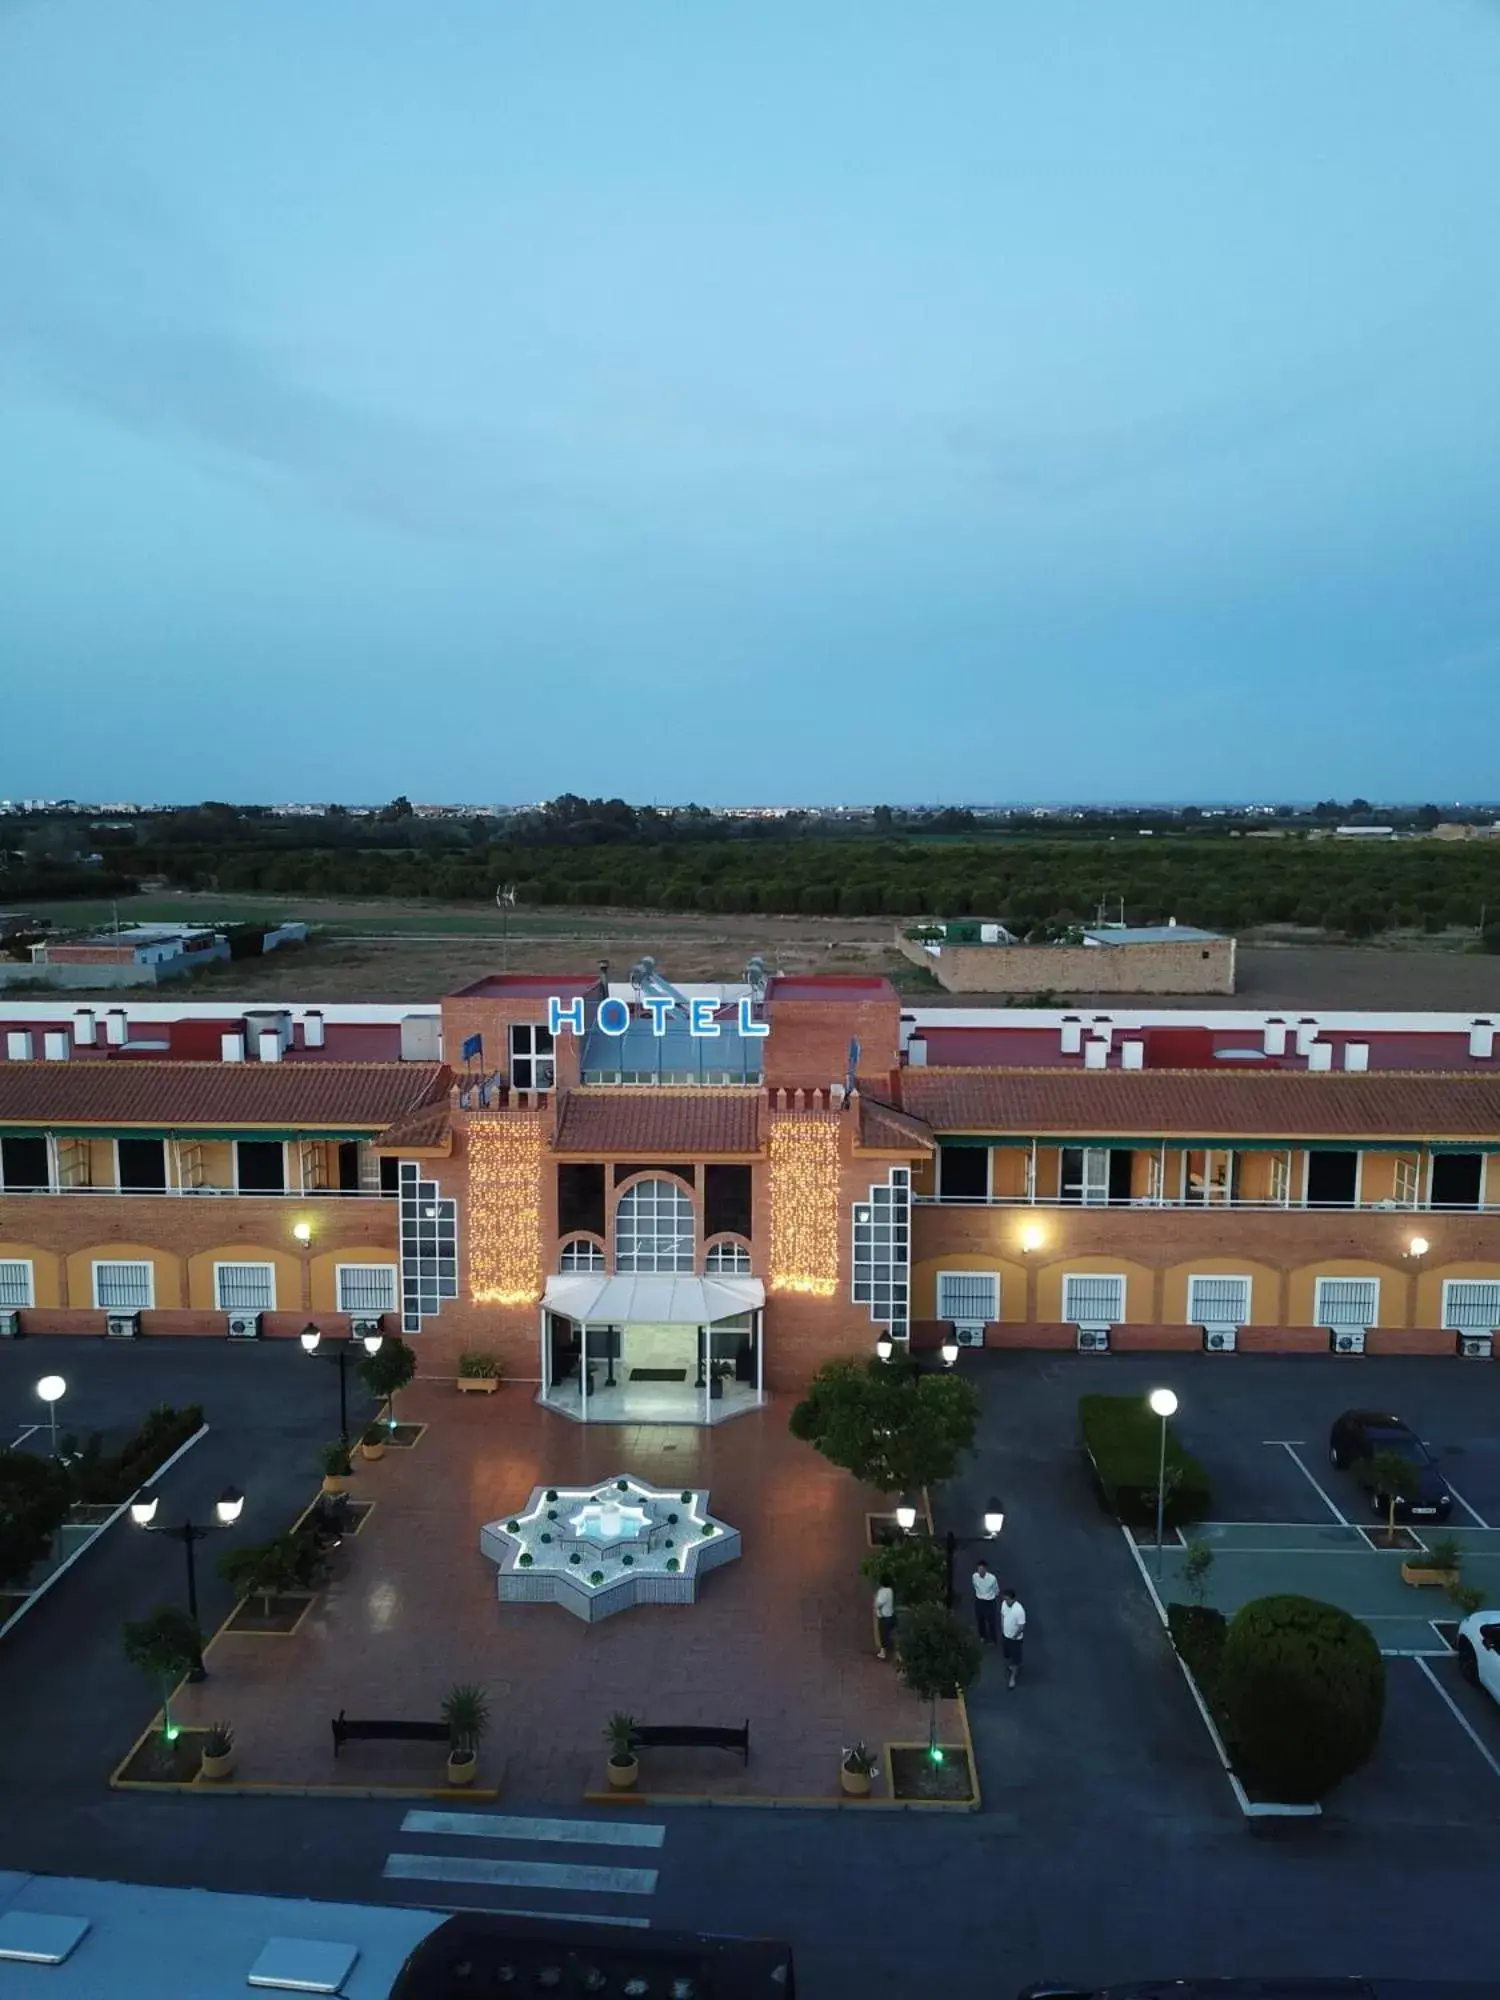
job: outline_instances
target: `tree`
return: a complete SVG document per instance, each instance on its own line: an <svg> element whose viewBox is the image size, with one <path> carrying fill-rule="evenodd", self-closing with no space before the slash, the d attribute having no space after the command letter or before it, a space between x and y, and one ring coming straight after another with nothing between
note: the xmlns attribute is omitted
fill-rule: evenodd
<svg viewBox="0 0 1500 2000"><path fill-rule="evenodd" d="M387 1404L387 1419L393 1428L395 1424L395 1395L409 1385L416 1373L416 1356L411 1347L398 1336L386 1336L375 1353L366 1357L359 1365L360 1378L368 1390Z"/></svg>
<svg viewBox="0 0 1500 2000"><path fill-rule="evenodd" d="M18 1450L0 1449L0 1588L23 1584L31 1569L50 1553L56 1535L66 1517L71 1499L71 1486L66 1470L55 1462Z"/></svg>
<svg viewBox="0 0 1500 2000"><path fill-rule="evenodd" d="M1385 1450L1359 1462L1355 1468L1357 1480L1373 1495L1383 1496L1387 1503L1387 1539L1394 1544L1396 1531L1395 1516L1397 1505L1414 1497L1420 1482L1418 1469L1414 1462L1398 1451Z"/></svg>
<svg viewBox="0 0 1500 2000"><path fill-rule="evenodd" d="M1236 1768L1243 1781L1267 1796L1290 1803L1315 1802L1369 1758L1379 1737L1385 1701L1385 1665L1369 1627L1340 1608L1294 1594L1252 1600L1235 1615L1226 1634L1216 1685Z"/></svg>
<svg viewBox="0 0 1500 2000"><path fill-rule="evenodd" d="M242 1597L260 1597L264 1616L270 1621L272 1597L297 1587L297 1561L290 1533L264 1543L225 1551L218 1560L219 1575Z"/></svg>
<svg viewBox="0 0 1500 2000"><path fill-rule="evenodd" d="M972 1446L979 1405L974 1387L956 1373L924 1373L908 1362L837 1360L826 1362L813 1379L806 1397L794 1407L789 1423L793 1435L815 1447L834 1464L883 1493L912 1493L952 1477L961 1454Z"/></svg>
<svg viewBox="0 0 1500 2000"><path fill-rule="evenodd" d="M893 1591L898 1614L903 1615L921 1605L946 1604L947 1566L944 1549L929 1536L913 1534L874 1549L860 1561L861 1576L874 1585L888 1585Z"/></svg>
<svg viewBox="0 0 1500 2000"><path fill-rule="evenodd" d="M929 1746L937 1744L937 1700L955 1698L970 1685L980 1671L981 1647L975 1632L942 1604L922 1604L903 1615L898 1628L898 1670L903 1683L911 1693L929 1702Z"/></svg>
<svg viewBox="0 0 1500 2000"><path fill-rule="evenodd" d="M127 1622L124 1628L124 1650L127 1661L161 1685L164 1733L170 1740L176 1733L169 1706L173 1687L201 1656L201 1633L185 1608L165 1604L143 1619Z"/></svg>

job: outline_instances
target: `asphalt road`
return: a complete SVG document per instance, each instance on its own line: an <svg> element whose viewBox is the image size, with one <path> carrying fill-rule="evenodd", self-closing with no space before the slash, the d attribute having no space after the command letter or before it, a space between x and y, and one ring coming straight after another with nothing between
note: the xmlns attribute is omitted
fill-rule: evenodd
<svg viewBox="0 0 1500 2000"><path fill-rule="evenodd" d="M1394 1693L1388 1750L1403 1783L1389 1798L1373 1765L1322 1823L1269 1838L1246 1831L1162 1640L1118 1532L1101 1517L1077 1464L1071 1410L1082 1386L1143 1387L1162 1374L1161 1359L981 1356L986 1413L976 1461L947 1497L954 1528L968 1531L992 1491L1003 1497L1008 1517L996 1568L1019 1588L1033 1618L1024 1682L1010 1695L989 1663L971 1704L987 1807L982 1816L680 1808L626 1816L663 1826L655 1894L635 1900L655 1927L772 1933L794 1943L803 1994L897 2000L921 1993L989 2000L1043 1975L1098 1981L1187 1973L1491 1976L1497 1962L1490 1882L1500 1855L1500 1783L1424 1684ZM476 1860L469 1885L386 1876L389 1857L416 1849L474 1856L545 1851L496 1836L492 1815L592 1816L508 1797L441 1837L413 1832L402 1802L109 1795L99 1775L152 1705L118 1652L120 1621L180 1591L181 1550L121 1524L1 1649L0 1867L336 1900L517 1906ZM230 1478L248 1493L243 1536L262 1536L292 1517L316 1483L315 1453L337 1421L333 1375L286 1346L242 1351L194 1342L190 1364L212 1431L164 1483L164 1513L204 1508ZM1172 1360L1187 1441L1211 1460L1274 1413L1327 1423L1352 1377L1337 1363ZM0 1351L0 1419L31 1421L30 1384L53 1364L69 1378L73 1427L122 1421L158 1400L184 1400L182 1348L31 1341ZM1465 1452L1475 1496L1488 1495L1474 1377L1452 1363L1369 1363L1358 1393L1388 1396L1430 1436ZM1459 1805L1423 1763L1423 1746L1439 1728L1464 1788ZM579 1896L546 1886L526 1891L525 1907L577 1911ZM210 1614L227 1603L215 1580L204 1585ZM629 1899L584 1897L603 1915Z"/></svg>

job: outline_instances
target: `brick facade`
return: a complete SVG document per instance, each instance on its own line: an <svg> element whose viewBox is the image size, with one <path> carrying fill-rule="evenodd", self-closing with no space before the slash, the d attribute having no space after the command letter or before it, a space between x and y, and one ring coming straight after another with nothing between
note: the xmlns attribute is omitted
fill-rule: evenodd
<svg viewBox="0 0 1500 2000"><path fill-rule="evenodd" d="M1096 947L1060 945L945 945L936 957L917 942L899 934L895 941L905 957L929 971L947 991L959 993L1023 995L1035 994L1140 995L1232 994L1235 990L1235 941L1231 938L1196 941L1122 944Z"/></svg>

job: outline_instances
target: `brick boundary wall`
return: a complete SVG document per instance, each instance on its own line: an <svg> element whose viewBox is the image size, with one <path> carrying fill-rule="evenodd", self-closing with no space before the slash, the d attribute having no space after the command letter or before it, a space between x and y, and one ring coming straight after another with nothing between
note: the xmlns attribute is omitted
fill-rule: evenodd
<svg viewBox="0 0 1500 2000"><path fill-rule="evenodd" d="M933 956L919 943L898 933L894 942L903 955L932 974L949 992L983 994L1196 994L1232 995L1235 990L1235 939L1098 946L1026 945L943 946L940 956Z"/></svg>

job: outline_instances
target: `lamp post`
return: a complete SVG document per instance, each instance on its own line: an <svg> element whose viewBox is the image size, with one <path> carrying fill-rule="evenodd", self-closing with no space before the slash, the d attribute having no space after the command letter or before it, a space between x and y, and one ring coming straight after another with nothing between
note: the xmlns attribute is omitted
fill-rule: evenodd
<svg viewBox="0 0 1500 2000"><path fill-rule="evenodd" d="M898 1527L903 1534L910 1534L914 1528L917 1516L917 1509L914 1501L908 1496L903 1495L896 1505L895 1516Z"/></svg>
<svg viewBox="0 0 1500 2000"><path fill-rule="evenodd" d="M882 1329L876 1343L876 1356L882 1362L890 1362L894 1351L894 1343L888 1329Z"/></svg>
<svg viewBox="0 0 1500 2000"><path fill-rule="evenodd" d="M945 1367L952 1368L957 1362L960 1350L956 1332L951 1326L941 1342L941 1357Z"/></svg>
<svg viewBox="0 0 1500 2000"><path fill-rule="evenodd" d="M206 1525L186 1521L174 1526L158 1523L155 1518L159 1505L159 1495L133 1500L130 1505L131 1518L136 1525L144 1530L163 1534L184 1546L186 1562L188 1610L194 1626L197 1651L188 1675L190 1681L201 1682L207 1678L201 1652L194 1552L195 1544L216 1530L230 1528L238 1521L244 1506L244 1495L233 1487L227 1487L214 1504L214 1522Z"/></svg>
<svg viewBox="0 0 1500 2000"><path fill-rule="evenodd" d="M57 1404L66 1391L66 1380L59 1375L47 1375L36 1383L36 1395L47 1405L50 1424L50 1444L51 1456L55 1460L58 1454Z"/></svg>
<svg viewBox="0 0 1500 2000"><path fill-rule="evenodd" d="M1178 1407L1178 1397L1169 1387L1152 1390L1149 1397L1149 1408L1161 1419L1156 1531L1156 1573L1159 1581L1163 1572L1165 1474L1165 1462L1168 1422Z"/></svg>
<svg viewBox="0 0 1500 2000"><path fill-rule="evenodd" d="M350 1349L356 1344L354 1338L335 1343L328 1358L336 1360L338 1369L340 1424L340 1440L347 1449L349 1442L349 1432L347 1402L347 1357ZM299 1337L302 1348L309 1355L316 1355L319 1351L322 1339L321 1331L316 1324L310 1322ZM383 1336L376 1334L361 1336L359 1343L367 1355L374 1356L382 1345Z"/></svg>
<svg viewBox="0 0 1500 2000"><path fill-rule="evenodd" d="M978 1536L959 1537L951 1530L947 1531L944 1538L946 1569L945 1601L951 1611L954 1597L954 1565L956 1553L959 1548L979 1545L997 1540L1004 1525L1004 1509L999 1499L993 1496L985 1504L981 1519L983 1533Z"/></svg>

